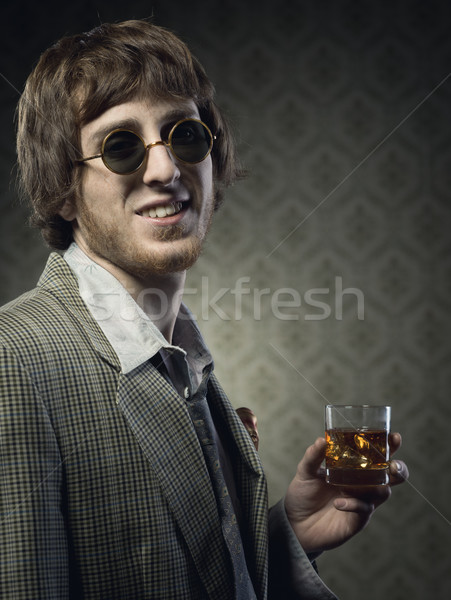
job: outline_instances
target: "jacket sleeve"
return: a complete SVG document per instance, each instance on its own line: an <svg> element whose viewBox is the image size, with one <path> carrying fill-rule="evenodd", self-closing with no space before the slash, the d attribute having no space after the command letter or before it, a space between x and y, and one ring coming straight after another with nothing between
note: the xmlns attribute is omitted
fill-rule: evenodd
<svg viewBox="0 0 451 600"><path fill-rule="evenodd" d="M313 563L304 551L293 531L286 515L283 498L269 512L269 563L268 596L269 600L317 600L337 600L337 598L320 578Z"/></svg>
<svg viewBox="0 0 451 600"><path fill-rule="evenodd" d="M31 377L12 353L0 346L0 582L3 597L18 600L37 598L44 600L66 600L69 596L67 543L62 508L62 462L56 438L46 409Z"/></svg>

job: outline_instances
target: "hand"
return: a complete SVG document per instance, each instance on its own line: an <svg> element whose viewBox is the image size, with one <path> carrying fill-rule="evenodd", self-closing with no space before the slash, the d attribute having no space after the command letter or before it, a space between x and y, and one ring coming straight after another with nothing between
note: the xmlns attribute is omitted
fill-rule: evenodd
<svg viewBox="0 0 451 600"><path fill-rule="evenodd" d="M259 435L257 427L257 417L250 408L242 407L235 410L243 423L251 438L257 451L259 446Z"/></svg>
<svg viewBox="0 0 451 600"><path fill-rule="evenodd" d="M288 489L285 501L285 506L288 518L299 541L307 553L319 552L336 547L344 543L367 525L375 508L388 499L391 494L391 486L401 483L408 478L408 469L402 461L390 461L390 485L365 487L343 487L327 484L325 480L325 473L321 465L325 456L326 442L324 438L318 438L313 445L308 448L298 466L297 472ZM389 436L390 451L392 455L402 444L400 433L394 433Z"/></svg>

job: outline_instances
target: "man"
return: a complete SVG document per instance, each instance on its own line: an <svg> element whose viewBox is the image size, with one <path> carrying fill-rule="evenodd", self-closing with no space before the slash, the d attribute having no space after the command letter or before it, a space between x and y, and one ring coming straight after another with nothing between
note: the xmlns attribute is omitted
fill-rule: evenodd
<svg viewBox="0 0 451 600"><path fill-rule="evenodd" d="M52 253L37 288L4 307L0 314L1 498L0 549L2 597L14 599L168 599L335 598L316 573L314 559L320 552L343 543L366 525L374 508L389 497L390 486L351 494L326 484L320 468L326 444L321 437L308 449L284 498L268 514L265 478L252 440L215 378L210 354L188 310L181 302L186 270L196 261L225 187L241 176L228 126L214 103L213 87L201 67L177 36L144 21L100 26L89 33L64 39L44 53L27 82L18 110L18 157L23 188L32 201L33 220L50 246L65 253ZM404 464L392 462L392 484L405 479ZM400 447L400 435L391 436L392 451Z"/></svg>

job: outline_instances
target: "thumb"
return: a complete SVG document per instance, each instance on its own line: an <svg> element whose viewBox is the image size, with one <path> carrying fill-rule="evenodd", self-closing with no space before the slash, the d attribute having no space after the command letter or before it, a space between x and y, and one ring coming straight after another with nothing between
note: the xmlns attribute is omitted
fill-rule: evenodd
<svg viewBox="0 0 451 600"><path fill-rule="evenodd" d="M308 447L298 466L298 476L304 480L316 477L321 464L325 457L326 445L326 440L319 436L314 443Z"/></svg>

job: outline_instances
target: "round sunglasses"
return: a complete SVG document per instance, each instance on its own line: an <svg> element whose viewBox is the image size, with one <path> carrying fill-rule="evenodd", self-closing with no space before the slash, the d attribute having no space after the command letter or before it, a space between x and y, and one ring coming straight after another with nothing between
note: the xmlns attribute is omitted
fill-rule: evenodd
<svg viewBox="0 0 451 600"><path fill-rule="evenodd" d="M101 158L106 167L111 171L117 174L130 174L136 172L144 162L147 151L151 148L158 145L166 146L176 159L188 164L195 164L205 160L212 150L214 137L208 126L198 119L184 119L177 122L170 131L166 141L160 140L146 145L144 141L137 133L124 129L117 129L110 132L103 140L100 154L80 159L76 162L85 162L97 158Z"/></svg>

